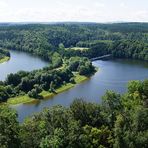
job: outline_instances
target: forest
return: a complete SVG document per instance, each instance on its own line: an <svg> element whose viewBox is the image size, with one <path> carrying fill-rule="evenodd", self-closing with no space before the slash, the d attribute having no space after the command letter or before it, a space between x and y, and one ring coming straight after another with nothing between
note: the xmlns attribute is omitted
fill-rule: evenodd
<svg viewBox="0 0 148 148"><path fill-rule="evenodd" d="M78 56L84 56L90 58L97 56L100 56L106 54L111 54L115 57L120 58L128 58L144 60L148 60L148 23L126 23L108 24L86 23L60 23L58 24L42 24L10 25L12 24L6 25L0 25L0 47L13 50L19 50L29 52L38 55L47 60L51 61L52 56L55 51L59 53L65 57ZM72 50L71 51L72 47L86 47L90 50ZM69 50L65 50L65 48L69 48Z"/></svg>
<svg viewBox="0 0 148 148"><path fill-rule="evenodd" d="M102 55L111 54L112 58L133 59L148 61L148 23L126 23L108 24L86 23L57 23L53 24L8 24L0 25L0 59L7 57L12 58L8 50L15 50L27 52L40 57L49 62L48 66L41 69L30 71L21 71L9 74L5 80L0 82L0 148L67 148L73 148L77 147L84 148L147 148L148 146L148 80L140 81L129 81L128 86L127 93L121 94L111 91L107 91L102 98L102 102L100 103L87 102L82 99L77 98L69 107L66 107L59 105L44 109L43 111L25 119L24 123L19 123L17 113L6 102L12 99L21 100L20 95L21 96L37 100L44 99L44 95L52 94L57 94L59 89L62 87L73 86L78 83L77 79L82 78L88 78L94 74L97 70L92 64L91 59Z"/></svg>
<svg viewBox="0 0 148 148"><path fill-rule="evenodd" d="M7 106L1 106L0 109L0 147L3 148L20 148L18 147L24 148L28 147L35 148L51 148L73 148L77 147L84 148L113 148L148 148L148 115L148 79L143 81L130 81L128 85L128 89L127 93L121 95L112 91L107 91L105 95L102 98L102 104L86 102L81 99L77 99L68 107L60 106L60 105L49 108L45 108L42 112L36 114L31 117L28 117L23 123L19 124L17 120L17 113L12 109Z"/></svg>
<svg viewBox="0 0 148 148"><path fill-rule="evenodd" d="M63 85L69 83L75 83L74 77L76 73L82 75L89 77L91 75L96 71L89 59L107 54L111 54L113 58L124 58L144 60L147 61L148 59L148 43L147 45L148 37L148 23L134 23L112 24L80 23L75 23L65 24L60 23L58 24L40 24L10 25L0 25L0 58L7 56L11 58L8 50L16 50L28 52L49 61L49 66L39 70L28 72L21 71L15 74L8 75L5 81L0 83L0 102L4 102L8 100L7 99L28 94L27 95L31 98L36 98L40 99L44 96L40 95L43 91L54 92L58 88Z"/></svg>

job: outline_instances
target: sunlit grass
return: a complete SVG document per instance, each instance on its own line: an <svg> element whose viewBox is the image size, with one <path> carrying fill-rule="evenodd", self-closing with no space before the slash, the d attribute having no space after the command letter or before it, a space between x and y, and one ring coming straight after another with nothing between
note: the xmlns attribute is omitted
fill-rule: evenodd
<svg viewBox="0 0 148 148"><path fill-rule="evenodd" d="M60 87L56 89L54 93L52 92L47 91L43 90L39 95L43 97L43 99L47 99L52 97L58 94L70 89L71 88L84 81L88 79L88 77L79 75L78 73L74 73L74 77L75 83L76 84L70 83L65 84ZM12 105L20 104L25 103L29 103L35 101L33 100L38 100L36 99L30 98L27 94L23 96L19 96L12 98L8 99L7 104Z"/></svg>
<svg viewBox="0 0 148 148"><path fill-rule="evenodd" d="M54 96L57 94L58 94L70 89L70 88L74 88L72 87L76 86L77 83L78 84L88 79L88 77L84 76L82 76L78 74L75 73L74 75L74 79L76 83L74 84L72 83L68 83L64 85L63 85L55 90L55 93L54 93L47 91L42 91L40 94L44 99L53 97Z"/></svg>
<svg viewBox="0 0 148 148"><path fill-rule="evenodd" d="M9 57L5 56L7 57L5 57L1 59L0 58L0 63L2 63L7 61L11 58Z"/></svg>
<svg viewBox="0 0 148 148"><path fill-rule="evenodd" d="M65 48L65 50L71 49L74 50L78 50L82 51L85 50L89 50L89 48L81 47L73 47L71 48Z"/></svg>
<svg viewBox="0 0 148 148"><path fill-rule="evenodd" d="M88 79L88 77L81 75L80 75L76 73L77 74L73 74L75 75L75 79L74 77L76 84L77 84L82 82Z"/></svg>
<svg viewBox="0 0 148 148"><path fill-rule="evenodd" d="M36 99L31 98L27 95L23 95L25 96L19 96L12 98L8 99L7 103L11 105L13 105L25 103L30 102Z"/></svg>

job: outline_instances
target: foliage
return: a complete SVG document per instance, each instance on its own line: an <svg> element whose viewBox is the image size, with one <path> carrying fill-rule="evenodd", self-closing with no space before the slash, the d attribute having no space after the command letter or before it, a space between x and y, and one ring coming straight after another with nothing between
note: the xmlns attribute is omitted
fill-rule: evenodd
<svg viewBox="0 0 148 148"><path fill-rule="evenodd" d="M10 98L15 98L18 96L22 96L26 94L31 98L41 99L42 98L39 94L43 91L47 91L51 92L56 93L55 90L69 83L78 83L74 81L76 80L73 72L81 73L82 77L86 75L88 76L94 73L96 71L95 70L88 58L72 57L69 59L65 59L65 61L62 67L59 67L63 62L59 65L55 64L48 67L42 69L29 72L20 71L14 74L9 74L4 82L0 83L0 102L3 102ZM55 57L52 58L58 59L59 55L58 53L54 53ZM75 64L75 63L79 63L75 69L73 68ZM80 69L84 64L85 68L86 69ZM56 67L58 66L59 68Z"/></svg>
<svg viewBox="0 0 148 148"><path fill-rule="evenodd" d="M5 49L25 51L37 55L50 62L49 66L42 69L29 72L21 71L15 74L8 75L5 81L0 83L0 103L6 101L10 98L18 98L13 102L23 100L28 100L29 96L35 98L40 98L40 94L44 93L54 93L56 90L61 91L66 88L73 86L73 83L78 83L82 79L87 79L83 76L88 76L94 73L95 70L88 58L98 57L107 54L112 54L113 57L120 58L128 58L144 60L148 60L148 23L100 24L88 24L90 23L82 24L73 24L64 24L36 25L32 24L28 25L20 25L0 26L0 54L0 59L6 56L10 56L9 52L3 49ZM134 148L148 148L148 115L148 80L142 81L135 81L129 82L127 93L121 95L111 91L107 91L103 97L102 104L92 103L88 103L81 99L76 99L69 107L55 106L44 110L40 113L34 115L26 120L20 125L17 121L17 114L11 109L6 106L0 106L0 147L4 148L31 147L42 147L40 148L49 147L78 147L82 148L87 147L93 148L97 147ZM79 74L79 78L75 78L75 73ZM76 49L81 49L85 47L86 50L73 50ZM20 97L25 95L25 98Z"/></svg>
<svg viewBox="0 0 148 148"><path fill-rule="evenodd" d="M5 106L1 106L0 109L0 147L3 148L8 148L6 147L11 148L9 147L14 148L18 147L19 144L20 146L19 131L19 125L17 120L17 116L16 112L15 112L11 109Z"/></svg>
<svg viewBox="0 0 148 148"><path fill-rule="evenodd" d="M104 95L102 104L92 103L86 102L81 99L77 99L68 107L56 106L49 108L44 109L43 111L28 118L21 124L19 125L16 119L17 115L14 111L6 106L1 106L0 111L0 147L5 148L10 147L14 148L21 147L39 147L44 148L53 147L57 148L62 147L64 148L69 147L75 148L76 147L96 148L98 147L103 148L107 147L110 148L114 147L123 148L125 147L130 148L138 148L140 147L144 148L148 147L148 129L147 125L148 121L148 109L145 105L145 101L148 100L148 97L146 93L148 86L148 80L144 80L143 82L139 81L131 81L129 84L127 93L122 95L116 94L115 92L109 91Z"/></svg>
<svg viewBox="0 0 148 148"><path fill-rule="evenodd" d="M32 53L52 62L55 67L62 64L62 57L81 56L91 58L107 54L113 54L114 57L121 58L131 58L135 59L148 60L148 44L147 46L148 38L148 23L127 23L105 24L88 23L84 24L79 23L73 24L74 23L68 24L64 24L52 24L47 25L39 24L22 25L12 26L6 25L0 26L0 47L13 50L17 50L24 51ZM76 49L83 49L85 48L89 50L73 50Z"/></svg>

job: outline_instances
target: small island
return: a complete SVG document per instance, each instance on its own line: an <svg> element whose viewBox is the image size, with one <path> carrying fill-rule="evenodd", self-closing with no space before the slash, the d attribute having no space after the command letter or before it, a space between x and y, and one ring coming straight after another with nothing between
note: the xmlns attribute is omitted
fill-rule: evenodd
<svg viewBox="0 0 148 148"><path fill-rule="evenodd" d="M1 48L0 49L0 63L2 63L8 61L10 58L10 54L8 50Z"/></svg>

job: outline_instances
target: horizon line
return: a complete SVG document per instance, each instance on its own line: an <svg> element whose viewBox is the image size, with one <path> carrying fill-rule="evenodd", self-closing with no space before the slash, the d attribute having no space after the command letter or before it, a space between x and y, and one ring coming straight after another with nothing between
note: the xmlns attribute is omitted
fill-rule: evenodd
<svg viewBox="0 0 148 148"><path fill-rule="evenodd" d="M0 24L49 24L64 23L87 23L102 24L108 24L123 23L148 23L148 21L114 21L102 22L88 21L50 21L52 22L48 21L9 21L7 22L3 21L5 22L0 22Z"/></svg>

